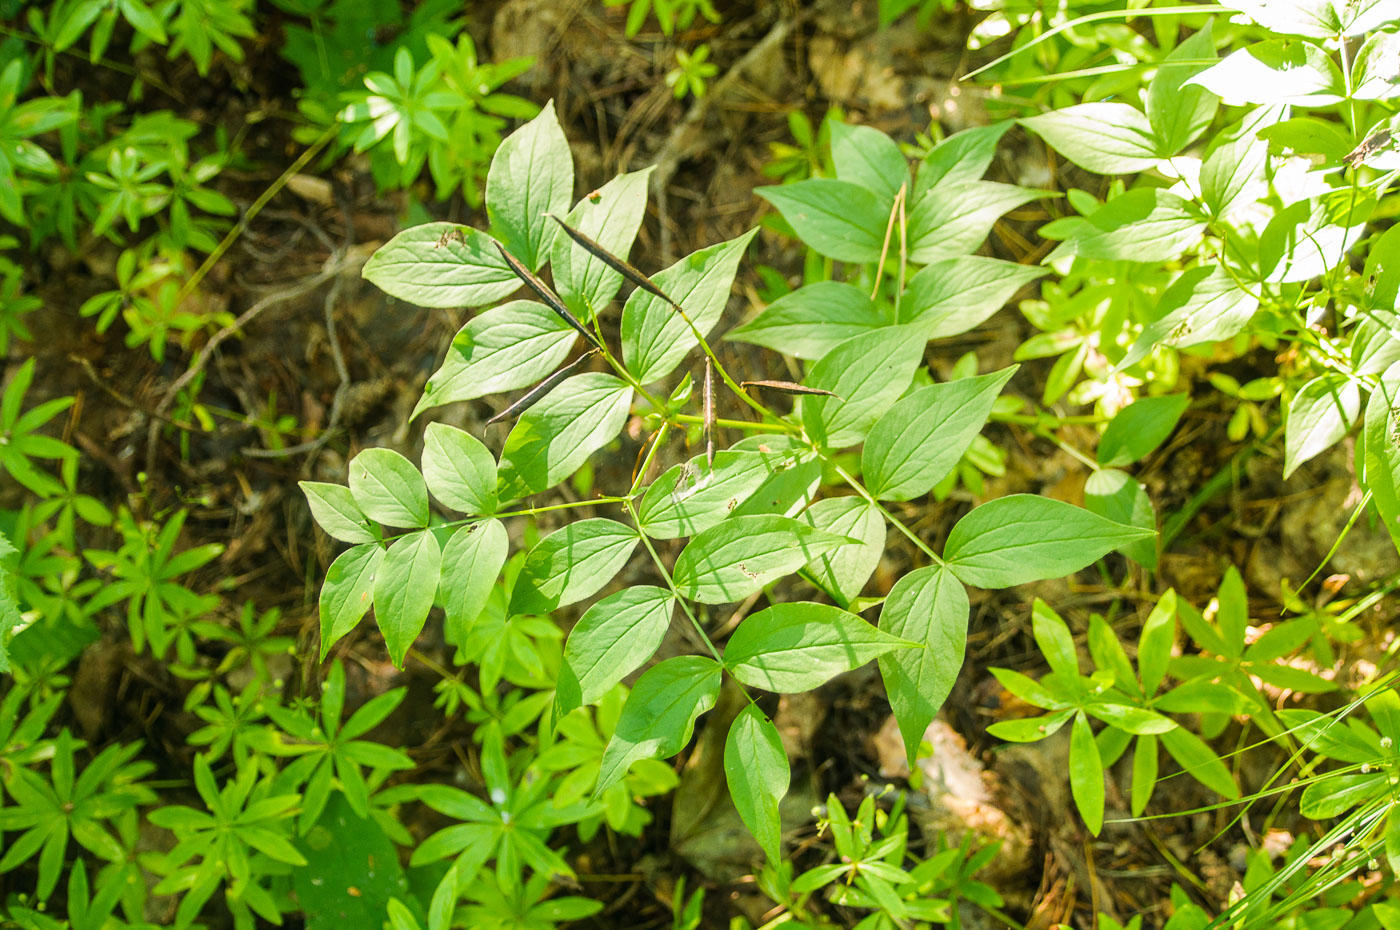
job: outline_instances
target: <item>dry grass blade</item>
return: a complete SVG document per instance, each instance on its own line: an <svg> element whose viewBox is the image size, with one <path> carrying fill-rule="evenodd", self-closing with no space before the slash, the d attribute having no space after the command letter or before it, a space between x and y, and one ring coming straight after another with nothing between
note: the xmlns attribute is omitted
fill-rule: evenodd
<svg viewBox="0 0 1400 930"><path fill-rule="evenodd" d="M587 235L567 224L556 215L545 213L557 223L570 238L588 252L622 275L633 284L665 301L678 310L682 308L649 279L649 277L625 260L613 254Z"/></svg>
<svg viewBox="0 0 1400 930"><path fill-rule="evenodd" d="M544 303L567 323L578 332L595 348L601 351L603 347L599 341L567 308L559 297L550 287L497 242L497 247L512 272L537 294Z"/></svg>
<svg viewBox="0 0 1400 930"><path fill-rule="evenodd" d="M815 395L835 397L840 400L845 400L835 393L827 390L808 387L794 382L774 380L741 381L741 388L758 387L791 395Z"/></svg>
<svg viewBox="0 0 1400 930"><path fill-rule="evenodd" d="M703 389L703 429L706 447L707 466L713 469L714 455L714 440L713 436L715 420L713 390L713 367L711 361L707 356L705 363L705 375Z"/></svg>
<svg viewBox="0 0 1400 930"><path fill-rule="evenodd" d="M504 410L490 418L485 425L488 427L500 421L518 416L530 408L551 390L593 356L597 350L590 350L571 363L555 372Z"/></svg>

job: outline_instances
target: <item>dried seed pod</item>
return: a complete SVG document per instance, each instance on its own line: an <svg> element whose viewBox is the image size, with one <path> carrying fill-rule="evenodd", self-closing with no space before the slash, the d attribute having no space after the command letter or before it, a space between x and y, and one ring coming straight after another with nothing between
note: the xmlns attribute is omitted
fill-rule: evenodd
<svg viewBox="0 0 1400 930"><path fill-rule="evenodd" d="M828 390L812 388L792 382L777 380L742 381L740 387L745 388L753 386L791 395L815 395L835 397L839 400L844 400L840 396Z"/></svg>
<svg viewBox="0 0 1400 930"><path fill-rule="evenodd" d="M567 308L557 294L542 280L534 274L522 263L498 243L497 247L512 272L540 297L543 302L569 325L582 335L594 348L601 350L602 346L597 337L580 322Z"/></svg>
<svg viewBox="0 0 1400 930"><path fill-rule="evenodd" d="M677 310L682 308L652 282L650 278L624 259L613 254L587 235L569 225L554 214L544 214L554 220L570 238L588 252L602 261L636 286L665 301Z"/></svg>
<svg viewBox="0 0 1400 930"><path fill-rule="evenodd" d="M500 421L518 416L530 408L556 386L596 353L596 349L587 352L571 363L555 372L504 410L489 419L485 425L488 427Z"/></svg>
<svg viewBox="0 0 1400 930"><path fill-rule="evenodd" d="M703 430L706 447L707 464L712 470L714 459L714 442L713 435L715 419L714 407L712 362L707 355L705 362L705 375L703 389Z"/></svg>

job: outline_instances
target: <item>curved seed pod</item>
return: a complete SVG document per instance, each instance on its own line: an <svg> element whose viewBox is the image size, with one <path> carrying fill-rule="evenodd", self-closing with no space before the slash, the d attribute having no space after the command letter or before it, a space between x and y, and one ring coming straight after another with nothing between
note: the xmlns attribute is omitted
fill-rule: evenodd
<svg viewBox="0 0 1400 930"><path fill-rule="evenodd" d="M601 350L602 346L597 337L578 320L566 307L563 302L553 290L501 245L497 242L497 247L512 272L540 297L543 302L569 325L582 335L594 348Z"/></svg>
<svg viewBox="0 0 1400 930"><path fill-rule="evenodd" d="M504 410L490 418L485 425L488 427L500 421L518 416L530 408L547 394L550 390L567 377L598 351L594 349L588 351L572 362L552 374Z"/></svg>
<svg viewBox="0 0 1400 930"><path fill-rule="evenodd" d="M745 388L753 386L791 395L818 395L834 397L840 400L845 400L838 395L828 390L812 388L792 382L775 380L742 381L740 387Z"/></svg>
<svg viewBox="0 0 1400 930"><path fill-rule="evenodd" d="M682 308L649 279L649 277L625 260L609 251L587 235L570 226L554 214L544 214L554 220L572 240L592 255L602 261L636 286L665 301L677 310Z"/></svg>

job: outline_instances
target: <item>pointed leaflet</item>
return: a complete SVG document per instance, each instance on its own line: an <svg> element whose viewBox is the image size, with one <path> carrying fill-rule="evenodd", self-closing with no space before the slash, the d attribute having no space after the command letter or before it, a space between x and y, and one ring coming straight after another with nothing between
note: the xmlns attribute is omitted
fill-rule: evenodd
<svg viewBox="0 0 1400 930"><path fill-rule="evenodd" d="M821 499L806 509L797 519L818 529L857 540L840 546L819 556L804 567L803 572L810 580L844 607L856 599L878 565L885 548L886 530L884 519L877 507L858 496Z"/></svg>
<svg viewBox="0 0 1400 930"><path fill-rule="evenodd" d="M1189 394L1142 397L1119 411L1109 423L1100 440L1097 451L1097 459L1100 465L1107 467L1120 467L1141 460L1153 451L1171 434L1190 401Z"/></svg>
<svg viewBox="0 0 1400 930"><path fill-rule="evenodd" d="M1087 717L1083 711L1079 711L1075 716L1071 731L1069 762L1071 789L1076 805L1092 835L1097 836L1102 830L1105 799L1104 772L1097 744L1093 736Z"/></svg>
<svg viewBox="0 0 1400 930"><path fill-rule="evenodd" d="M917 167L912 201L916 202L926 191L945 181L949 184L980 179L990 165L1001 137L1012 127L1014 121L1004 120L993 124L962 130L938 143Z"/></svg>
<svg viewBox="0 0 1400 930"><path fill-rule="evenodd" d="M499 496L501 500L513 500L546 490L574 472L595 451L615 438L625 423L632 396L631 388L615 376L599 373L586 373L568 379L557 386L541 401L521 416L507 438L499 463Z"/></svg>
<svg viewBox="0 0 1400 930"><path fill-rule="evenodd" d="M771 863L777 864L780 860L781 826L779 804L789 788L791 774L788 760L776 727L754 704L749 704L740 712L731 725L725 744L723 762L730 795L743 821L758 842Z"/></svg>
<svg viewBox="0 0 1400 930"><path fill-rule="evenodd" d="M482 612L508 555L508 536L499 520L492 519L458 528L442 549L441 572L437 597L446 612L445 630L447 641L457 643L464 642L472 624Z"/></svg>
<svg viewBox="0 0 1400 930"><path fill-rule="evenodd" d="M495 460L480 441L462 430L440 423L432 423L426 428L422 467L426 482L434 496L445 505L465 514L486 515L494 512L497 506L496 489L497 478Z"/></svg>
<svg viewBox="0 0 1400 930"><path fill-rule="evenodd" d="M918 262L928 262L940 257L965 254L979 249L992 228L1003 214L1027 202L1053 195L1047 192L987 181L976 180L942 184L931 189L916 202L908 216L909 259Z"/></svg>
<svg viewBox="0 0 1400 930"><path fill-rule="evenodd" d="M383 635L390 659L396 667L403 668L405 654L423 627L437 591L441 567L441 550L435 534L430 531L421 531L402 538L391 545L374 579L373 594L376 620Z"/></svg>
<svg viewBox="0 0 1400 930"><path fill-rule="evenodd" d="M887 325L866 293L853 285L844 282L820 281L803 286L777 299L750 321L729 332L725 339L763 346L797 358L812 360L818 359L849 338Z"/></svg>
<svg viewBox="0 0 1400 930"><path fill-rule="evenodd" d="M1200 240L1205 227L1204 219L1193 204L1177 195L1161 189L1137 188L1113 198L1074 227L1072 233L1045 261L1049 262L1067 254L1093 259L1137 261L1141 262L1170 261Z"/></svg>
<svg viewBox="0 0 1400 930"><path fill-rule="evenodd" d="M633 762L643 758L668 758L681 750L691 737L696 719L714 705L721 684L721 666L711 658L699 656L684 656L665 660L643 674L632 688L602 758L594 797L598 796L624 776Z"/></svg>
<svg viewBox="0 0 1400 930"><path fill-rule="evenodd" d="M1119 370L1129 367L1146 356L1158 345L1184 347L1231 338L1243 329L1258 308L1258 301L1240 288L1221 266L1201 265L1184 272L1166 289L1159 301L1155 321L1148 324L1119 363Z"/></svg>
<svg viewBox="0 0 1400 930"><path fill-rule="evenodd" d="M922 648L894 650L878 660L886 692L905 744L908 759L913 761L925 732L953 687L963 663L970 606L965 589L947 568L929 566L906 574L894 584L881 609L879 628L898 638L920 644Z"/></svg>
<svg viewBox="0 0 1400 930"><path fill-rule="evenodd" d="M945 338L971 330L998 311L1025 285L1048 273L1048 269L979 256L959 255L934 260L913 276L900 302L900 322L911 324L922 331L926 339Z"/></svg>
<svg viewBox="0 0 1400 930"><path fill-rule="evenodd" d="M1400 549L1400 362L1396 362L1382 375L1367 402L1362 444L1363 464L1362 485L1372 493L1372 502L1394 544Z"/></svg>
<svg viewBox="0 0 1400 930"><path fill-rule="evenodd" d="M577 337L566 323L546 307L534 301L516 300L487 311L472 319L456 334L442 364L425 385L423 395L414 408L414 418L423 411L450 403L518 389L533 384L557 368L567 356Z"/></svg>
<svg viewBox="0 0 1400 930"><path fill-rule="evenodd" d="M1207 20L1205 26L1181 43L1166 56L1149 85L1146 100L1146 113L1156 138L1158 153L1164 157L1174 156L1200 135L1210 124L1218 108L1219 99L1203 87L1187 83L1189 79L1207 68L1216 57L1211 21Z"/></svg>
<svg viewBox="0 0 1400 930"><path fill-rule="evenodd" d="M652 281L683 308L686 316L702 336L707 336L719 321L727 303L739 261L757 229L736 238L695 252L652 276ZM629 297L624 307L621 325L623 358L627 368L644 385L668 375L696 345L695 334L673 306L650 293L638 288Z"/></svg>
<svg viewBox="0 0 1400 930"><path fill-rule="evenodd" d="M845 262L873 263L879 260L889 222L890 206L882 202L878 194L850 181L822 178L813 178L790 184L757 188L755 192L776 207L804 243L820 254Z"/></svg>
<svg viewBox="0 0 1400 930"><path fill-rule="evenodd" d="M712 464L707 464L704 454L674 466L657 478L647 490L638 507L639 526L651 537L663 539L694 535L720 522L767 480L774 468L770 457L755 451L724 450L716 453Z"/></svg>
<svg viewBox="0 0 1400 930"><path fill-rule="evenodd" d="M1104 468L1095 472L1087 479L1085 487L1085 508L1091 512L1117 523L1155 531L1157 514L1143 485L1127 474L1114 468ZM1157 569L1156 539L1136 540L1121 547L1122 553L1152 571Z"/></svg>
<svg viewBox="0 0 1400 930"><path fill-rule="evenodd" d="M1000 392L1019 366L1012 366L998 372L937 384L915 391L889 408L870 431L862 451L861 466L867 489L880 500L909 500L928 492L952 470L985 423Z"/></svg>
<svg viewBox="0 0 1400 930"><path fill-rule="evenodd" d="M361 511L349 489L342 485L301 480L298 484L303 491L316 523L330 536L341 541L358 544L374 542L376 538L374 530L365 514Z"/></svg>
<svg viewBox="0 0 1400 930"><path fill-rule="evenodd" d="M593 194L580 200L565 220L568 224L591 238L609 251L625 259L635 239L646 208L647 184L652 168L617 176ZM594 257L567 236L556 233L551 251L550 270L557 291L571 309L581 317L605 306L617 292L622 280L621 274Z"/></svg>
<svg viewBox="0 0 1400 930"><path fill-rule="evenodd" d="M428 525L429 509L426 483L416 468L401 454L386 448L371 448L358 453L349 464L349 489L360 509L371 518L385 525L396 527L424 527Z"/></svg>
<svg viewBox="0 0 1400 930"><path fill-rule="evenodd" d="M806 602L793 602L776 605L746 617L727 643L724 652L725 668L743 683L774 692L791 693L807 691L823 685L837 675L854 669L893 650L911 649L914 645L880 630L855 615L831 606Z"/></svg>
<svg viewBox="0 0 1400 930"><path fill-rule="evenodd" d="M556 709L561 718L577 707L595 703L615 685L649 659L660 645L669 627L677 600L670 592L654 586L640 585L630 587L602 599L587 610L570 632L566 642L556 690Z"/></svg>
<svg viewBox="0 0 1400 930"><path fill-rule="evenodd" d="M1099 174L1135 174L1153 167L1160 158L1151 123L1141 112L1125 103L1096 102L1075 105L1021 120L1021 124L1038 135L1053 148L1078 166Z"/></svg>
<svg viewBox="0 0 1400 930"><path fill-rule="evenodd" d="M730 446L731 451L754 451L762 455L770 471L769 477L750 496L731 511L732 516L771 514L795 516L814 499L821 481L821 462L815 452L798 441L795 437L779 434L749 436Z"/></svg>
<svg viewBox="0 0 1400 930"><path fill-rule="evenodd" d="M838 397L804 398L800 401L803 426L811 437L833 450L861 442L881 414L910 386L915 369L922 360L926 339L913 327L890 327L854 337L839 345L814 365L804 382L806 386L833 392Z"/></svg>
<svg viewBox="0 0 1400 930"><path fill-rule="evenodd" d="M677 589L686 599L713 604L737 602L778 579L795 571L821 554L846 543L846 538L821 531L791 518L778 516L756 515L732 517L695 536L676 559L673 575Z"/></svg>
<svg viewBox="0 0 1400 930"><path fill-rule="evenodd" d="M944 556L949 569L966 584L984 588L1003 588L1038 580L1058 577L1080 569L1120 546L1155 535L1152 531L1122 525L1066 503L1037 495L1019 494L996 499L973 509L956 524L947 540Z"/></svg>
<svg viewBox="0 0 1400 930"><path fill-rule="evenodd" d="M436 308L474 307L500 300L517 289L518 281L498 253L498 243L488 235L475 229L450 223L430 223L404 230L376 251L365 264L361 275L391 296L423 307Z"/></svg>
<svg viewBox="0 0 1400 930"><path fill-rule="evenodd" d="M838 179L856 184L878 195L885 206L886 217L900 188L907 185L909 180L908 162L895 142L886 134L869 126L855 126L837 120L830 123L831 155Z"/></svg>
<svg viewBox="0 0 1400 930"><path fill-rule="evenodd" d="M319 597L319 610L321 626L321 646L320 657L323 661L331 646L356 626L370 607L375 577L384 558L385 550L377 545L368 544L355 546L340 554L327 572Z"/></svg>
<svg viewBox="0 0 1400 930"><path fill-rule="evenodd" d="M486 189L487 213L506 248L533 271L544 263L555 235L555 226L543 215L548 212L566 213L573 193L573 163L568 143L560 127L551 100L537 116L506 138L497 149L489 168Z"/></svg>
<svg viewBox="0 0 1400 930"><path fill-rule="evenodd" d="M544 538L531 549L521 569L512 594L510 609L513 614L543 614L590 596L607 584L626 563L639 540L637 532L626 525L604 518L593 518L573 522Z"/></svg>
<svg viewBox="0 0 1400 930"><path fill-rule="evenodd" d="M1304 462L1326 450L1346 435L1360 410L1360 393L1355 382L1340 374L1330 374L1317 377L1303 385L1289 402L1285 425L1285 457L1283 477L1287 478Z"/></svg>

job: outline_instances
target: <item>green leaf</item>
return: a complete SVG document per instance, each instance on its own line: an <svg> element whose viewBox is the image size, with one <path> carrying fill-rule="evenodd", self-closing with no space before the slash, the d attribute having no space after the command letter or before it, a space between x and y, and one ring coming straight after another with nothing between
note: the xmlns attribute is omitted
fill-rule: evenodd
<svg viewBox="0 0 1400 930"><path fill-rule="evenodd" d="M788 759L775 725L753 704L748 704L731 724L724 748L723 764L730 795L741 818L759 843L770 863L777 864L781 857L781 828L779 804L789 788L791 774Z"/></svg>
<svg viewBox="0 0 1400 930"><path fill-rule="evenodd" d="M559 367L567 356L577 337L575 331L544 304L518 299L487 311L468 322L455 336L441 367L430 377L413 412L414 418L423 411L447 404L526 387L534 384Z"/></svg>
<svg viewBox="0 0 1400 930"><path fill-rule="evenodd" d="M1353 67L1353 98L1360 100L1389 100L1400 96L1400 69L1395 63L1400 57L1400 32L1378 32L1371 34L1357 54Z"/></svg>
<svg viewBox="0 0 1400 930"><path fill-rule="evenodd" d="M355 627L370 607L375 578L379 572L386 552L376 544L357 545L340 554L328 570L319 595L319 610L321 626L321 646L320 659L324 660L331 646Z"/></svg>
<svg viewBox="0 0 1400 930"><path fill-rule="evenodd" d="M1259 238L1259 270L1263 272L1263 279L1270 283L1294 283L1306 281L1328 272L1360 237L1365 227L1364 223L1358 222L1348 229L1333 223L1334 216L1323 199L1299 201L1276 213Z"/></svg>
<svg viewBox="0 0 1400 930"><path fill-rule="evenodd" d="M1131 812L1134 817L1141 816L1154 790L1158 775L1158 743L1156 735L1145 735L1139 737L1136 744L1133 759L1130 799Z"/></svg>
<svg viewBox="0 0 1400 930"><path fill-rule="evenodd" d="M508 436L500 458L498 495L501 500L514 500L547 490L574 473L594 452L617 437L626 421L633 391L627 384L611 374L587 373L565 379L538 403L523 413Z"/></svg>
<svg viewBox="0 0 1400 930"><path fill-rule="evenodd" d="M1202 199L1214 216L1227 216L1236 208L1253 204L1265 188L1265 168L1267 164L1269 145L1259 135L1282 112L1276 108L1258 108L1234 127L1221 135L1206 156L1201 168L1200 181Z"/></svg>
<svg viewBox="0 0 1400 930"><path fill-rule="evenodd" d="M1100 465L1106 467L1120 467L1143 459L1161 444L1171 433L1190 402L1189 394L1178 394L1140 398L1117 413L1107 426L1099 442L1097 456Z"/></svg>
<svg viewBox="0 0 1400 930"><path fill-rule="evenodd" d="M775 206L805 244L820 254L845 262L864 263L877 262L885 245L885 235L889 227L891 208L874 192L849 181L823 178L814 178L791 184L758 188L755 192Z"/></svg>
<svg viewBox="0 0 1400 930"><path fill-rule="evenodd" d="M1156 532L1156 513L1150 498L1142 485L1124 472L1110 468L1098 470L1087 479L1085 487L1085 508L1091 512L1119 524L1138 527ZM1122 553L1152 571L1157 569L1156 540L1148 538L1121 546Z"/></svg>
<svg viewBox="0 0 1400 930"><path fill-rule="evenodd" d="M1368 399L1363 430L1361 483L1372 494L1372 502L1394 544L1400 550L1400 362L1396 362L1380 377L1377 386Z"/></svg>
<svg viewBox="0 0 1400 930"><path fill-rule="evenodd" d="M440 423L431 423L425 431L425 445L422 461L423 475L430 490L439 501L457 511L472 515L490 515L497 507L496 487L497 480L495 459L479 440L462 430Z"/></svg>
<svg viewBox="0 0 1400 930"><path fill-rule="evenodd" d="M1222 5L1242 12L1250 19L1271 31L1322 39L1330 39L1339 35L1354 36L1395 21L1395 13L1386 0L1356 0L1352 2L1340 2L1332 0L1229 0Z"/></svg>
<svg viewBox="0 0 1400 930"><path fill-rule="evenodd" d="M587 610L571 630L565 645L556 694L556 707L561 718L577 707L595 703L615 685L649 659L660 645L669 627L677 600L670 592L655 586L640 585L630 587L602 599Z"/></svg>
<svg viewBox="0 0 1400 930"><path fill-rule="evenodd" d="M797 520L780 516L756 515L732 517L702 532L693 538L676 560L673 575L677 589L686 599L713 604L739 601L806 564L820 555L846 543L846 538L821 531Z"/></svg>
<svg viewBox="0 0 1400 930"><path fill-rule="evenodd" d="M1170 662L1175 641L1177 598L1174 590L1169 589L1161 597L1145 621L1140 635L1137 658L1139 674L1145 695L1153 695L1162 683Z"/></svg>
<svg viewBox="0 0 1400 930"><path fill-rule="evenodd" d="M458 528L443 548L438 593L438 598L446 613L445 630L447 641L454 643L464 643L472 625L481 614L507 558L509 545L507 532L500 520L490 519Z"/></svg>
<svg viewBox="0 0 1400 930"><path fill-rule="evenodd" d="M1079 662L1072 634L1064 620L1042 600L1038 598L1033 602L1032 618L1034 638L1038 648L1053 672L1062 678L1072 680L1079 675Z"/></svg>
<svg viewBox="0 0 1400 930"><path fill-rule="evenodd" d="M1003 120L996 123L964 129L940 141L923 161L918 165L912 202L916 202L927 190L946 181L950 184L980 179L991 164L1000 140L1013 124L1012 120Z"/></svg>
<svg viewBox="0 0 1400 930"><path fill-rule="evenodd" d="M1113 198L1075 227L1072 233L1045 261L1050 262L1063 254L1070 254L1089 259L1163 262L1172 260L1200 240L1205 224L1191 203L1175 194L1155 188L1138 188Z"/></svg>
<svg viewBox="0 0 1400 930"><path fill-rule="evenodd" d="M332 538L351 543L373 543L376 537L368 519L357 504L350 490L342 485L301 480L298 484L306 496L308 504L317 523Z"/></svg>
<svg viewBox="0 0 1400 930"><path fill-rule="evenodd" d="M882 203L892 205L898 190L909 183L909 165L898 146L888 135L868 126L855 126L836 120L830 123L831 155L838 179L856 184L878 195Z"/></svg>
<svg viewBox="0 0 1400 930"><path fill-rule="evenodd" d="M1084 567L1115 548L1155 535L1152 531L1122 525L1066 503L1037 495L1019 494L996 499L973 509L955 525L947 540L944 557L951 571L966 584L986 588L1001 588L1064 575Z"/></svg>
<svg viewBox="0 0 1400 930"><path fill-rule="evenodd" d="M926 339L946 338L966 332L979 325L1003 307L1025 285L1048 273L1048 269L979 256L961 255L934 260L913 276L900 302L900 320L922 330Z"/></svg>
<svg viewBox="0 0 1400 930"><path fill-rule="evenodd" d="M1286 416L1285 455L1283 478L1287 478L1303 463L1329 448L1345 436L1360 410L1360 394L1356 383L1339 373L1318 376L1302 386L1289 402Z"/></svg>
<svg viewBox="0 0 1400 930"><path fill-rule="evenodd" d="M1158 738L1169 753L1185 771L1202 784L1226 798L1233 799L1240 797L1240 792L1227 766L1201 739L1184 727L1179 726L1161 734Z"/></svg>
<svg viewBox="0 0 1400 930"><path fill-rule="evenodd" d="M891 706L905 744L907 757L912 761L929 725L950 693L963 663L970 607L966 591L947 568L932 566L909 571L894 584L881 609L879 628L904 640L919 643L924 648L895 650L879 658L879 666Z"/></svg>
<svg viewBox="0 0 1400 930"><path fill-rule="evenodd" d="M1124 103L1097 102L1074 105L1020 120L1021 124L1038 135L1054 149L1080 167L1099 174L1135 174L1154 167L1160 157L1152 125L1141 112Z"/></svg>
<svg viewBox="0 0 1400 930"><path fill-rule="evenodd" d="M402 455L387 448L370 448L359 453L349 463L349 488L355 502L366 515L383 524L395 527L424 527L428 525L429 511L427 487L422 474Z"/></svg>
<svg viewBox="0 0 1400 930"><path fill-rule="evenodd" d="M962 255L980 248L993 226L1003 214L1028 202L1048 196L1047 192L987 181L976 180L941 184L931 189L917 201L908 216L909 259L925 264L941 257Z"/></svg>
<svg viewBox="0 0 1400 930"><path fill-rule="evenodd" d="M918 390L898 401L883 414L869 433L862 452L861 468L867 489L880 500L909 500L927 493L952 470L985 423L1000 392L1019 366L1012 366L997 372L930 386Z"/></svg>
<svg viewBox="0 0 1400 930"><path fill-rule="evenodd" d="M702 336L708 336L718 322L727 304L738 263L757 230L755 228L734 239L699 250L652 276L653 283L683 308L686 316ZM695 335L676 309L651 293L639 288L628 297L620 324L624 364L641 384L649 384L669 374L697 344Z"/></svg>
<svg viewBox="0 0 1400 930"><path fill-rule="evenodd" d="M1341 102L1347 94L1341 72L1326 51L1311 42L1288 39L1270 39L1238 49L1217 64L1193 77L1190 83L1206 88L1231 106L1281 104L1298 107L1322 107Z"/></svg>
<svg viewBox="0 0 1400 930"><path fill-rule="evenodd" d="M637 532L626 525L604 518L592 518L572 522L544 538L531 549L521 569L512 594L509 611L514 614L543 614L590 596L606 585L627 562L639 539Z"/></svg>
<svg viewBox="0 0 1400 930"><path fill-rule="evenodd" d="M404 537L391 545L374 579L373 598L377 623L384 636L390 659L396 667L403 668L406 653L421 630L434 601L441 572L441 550L436 535L430 531L421 531Z"/></svg>
<svg viewBox="0 0 1400 930"><path fill-rule="evenodd" d="M845 608L856 599L875 570L885 549L886 533L885 521L878 508L858 496L825 498L814 503L797 518L817 529L860 541L845 544L819 556L803 569L808 578Z"/></svg>
<svg viewBox="0 0 1400 930"><path fill-rule="evenodd" d="M803 397L800 403L803 425L810 437L833 450L861 442L882 413L907 390L922 359L926 341L915 327L890 327L854 337L840 344L815 364L804 381L805 386L832 392L836 397Z"/></svg>
<svg viewBox="0 0 1400 930"><path fill-rule="evenodd" d="M1207 20L1205 26L1181 43L1166 56L1149 85L1146 100L1147 117L1156 137L1158 153L1165 157L1175 156L1210 126L1219 104L1219 99L1203 87L1186 82L1209 67L1205 60L1214 61L1216 54L1211 21Z"/></svg>
<svg viewBox="0 0 1400 930"><path fill-rule="evenodd" d="M625 259L635 239L646 209L648 180L653 169L649 168L619 175L592 194L579 201L565 219L570 226L588 236L608 251ZM616 294L622 282L622 275L588 252L566 235L556 235L550 256L550 269L556 291L575 314L581 317L589 317L607 305Z"/></svg>
<svg viewBox="0 0 1400 930"><path fill-rule="evenodd" d="M495 239L475 229L451 223L430 223L404 230L375 252L363 267L362 276L391 296L423 307L436 308L474 307L496 301L515 291L520 283L501 257Z"/></svg>
<svg viewBox="0 0 1400 930"><path fill-rule="evenodd" d="M396 895L408 898L408 882L400 865L394 844L375 820L357 815L339 792L330 796L320 816L304 837L297 839L296 848L306 862L302 867L291 869L291 884L309 930L332 930L349 926L380 927L390 900Z"/></svg>
<svg viewBox="0 0 1400 930"><path fill-rule="evenodd" d="M847 339L886 325L886 321L877 312L868 294L847 282L819 281L804 286L777 299L753 319L729 332L724 338L762 346L801 359L814 360L823 356Z"/></svg>
<svg viewBox="0 0 1400 930"><path fill-rule="evenodd" d="M694 535L722 521L768 479L775 467L768 456L756 451L723 450L715 454L712 468L703 454L670 468L651 484L638 506L638 523L648 536L663 539ZM796 462L795 455L786 461Z"/></svg>
<svg viewBox="0 0 1400 930"><path fill-rule="evenodd" d="M562 216L568 211L573 193L573 164L570 150L550 100L538 115L506 138L497 149L489 168L486 189L487 211L492 224L506 248L532 271L538 270L548 256L557 228L544 214L552 212Z"/></svg>
<svg viewBox="0 0 1400 930"><path fill-rule="evenodd" d="M1072 795L1089 831L1096 836L1100 833L1103 825L1105 797L1104 773L1097 744L1094 739L1086 716L1082 710L1075 715L1072 727L1069 757L1069 770Z"/></svg>
<svg viewBox="0 0 1400 930"><path fill-rule="evenodd" d="M1201 265L1182 273L1167 289L1159 300L1156 320L1146 327L1117 366L1121 371L1145 357L1158 345L1182 348L1231 338L1243 329L1258 308L1258 300L1239 287L1221 266Z"/></svg>
<svg viewBox="0 0 1400 930"><path fill-rule="evenodd" d="M776 605L746 617L726 644L724 655L725 668L744 684L780 693L792 693L812 690L840 674L854 669L893 650L913 646L876 628L855 615L831 606L805 602L794 602Z"/></svg>
<svg viewBox="0 0 1400 930"><path fill-rule="evenodd" d="M691 738L696 719L713 706L721 685L721 666L711 658L700 656L683 656L665 660L644 673L633 687L602 757L595 797L620 780L635 761L645 758L667 758L679 752Z"/></svg>
<svg viewBox="0 0 1400 930"><path fill-rule="evenodd" d="M734 451L754 451L762 455L770 470L770 477L744 501L731 512L732 516L772 514L794 516L804 509L814 499L821 482L821 462L815 452L792 436L779 434L747 436L729 448Z"/></svg>

